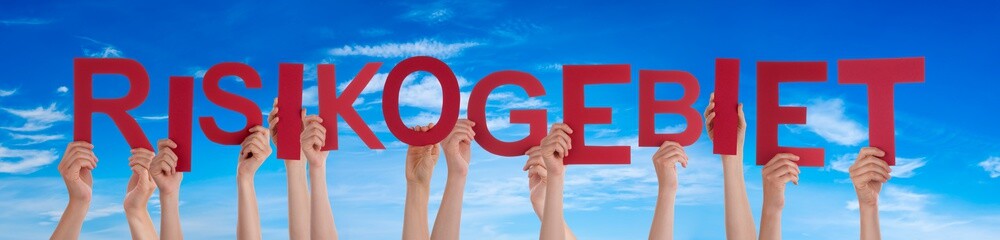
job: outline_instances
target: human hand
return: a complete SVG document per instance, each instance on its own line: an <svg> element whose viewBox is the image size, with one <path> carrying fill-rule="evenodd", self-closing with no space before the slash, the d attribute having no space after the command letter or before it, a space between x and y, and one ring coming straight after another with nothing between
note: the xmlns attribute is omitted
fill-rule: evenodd
<svg viewBox="0 0 1000 240"><path fill-rule="evenodd" d="M682 167L686 167L688 161L688 157L682 146L675 142L665 141L654 154L652 158L653 164L657 174L660 188L661 190L676 191L678 187L676 163L680 163Z"/></svg>
<svg viewBox="0 0 1000 240"><path fill-rule="evenodd" d="M132 171L124 201L124 206L126 210L146 210L148 201L157 187L153 179L148 170L154 156L154 152L141 148L136 148L131 151L131 155L129 159L129 164Z"/></svg>
<svg viewBox="0 0 1000 240"><path fill-rule="evenodd" d="M542 214L544 211L544 204L547 176L547 171L543 162L543 156L542 147L536 146L529 149L525 154L529 157L522 171L528 171L528 184L530 193L529 197L536 215L541 219Z"/></svg>
<svg viewBox="0 0 1000 240"><path fill-rule="evenodd" d="M172 150L177 147L176 143L169 139L162 139L157 142L158 153L152 158L148 171L159 190L161 196L177 194L179 191L179 186L183 177L183 172L176 172L176 168L178 157Z"/></svg>
<svg viewBox="0 0 1000 240"><path fill-rule="evenodd" d="M790 181L797 185L798 177L800 170L795 162L799 160L798 156L788 153L779 153L774 156L762 169L763 184L764 192L764 206L780 209L784 207L784 191L787 184Z"/></svg>
<svg viewBox="0 0 1000 240"><path fill-rule="evenodd" d="M408 149L406 159L406 178L409 183L415 183L423 185L429 184L433 169L440 155L440 152L438 144L430 144L432 145L420 146L409 146ZM420 132L425 132L429 130L433 127L433 123L426 126L417 126L410 129Z"/></svg>
<svg viewBox="0 0 1000 240"><path fill-rule="evenodd" d="M469 119L460 119L457 123L449 135L443 139L441 143L448 167L449 174L455 174L463 176L467 174L471 156L471 143L476 135L472 128L476 124Z"/></svg>
<svg viewBox="0 0 1000 240"><path fill-rule="evenodd" d="M249 130L250 133L241 144L241 148L239 156L238 168L237 175L249 177L254 175L257 170L272 153L272 149L268 139L270 134L268 129L261 126L255 126Z"/></svg>
<svg viewBox="0 0 1000 240"><path fill-rule="evenodd" d="M547 170L549 175L563 176L565 168L563 160L569 154L569 150L572 149L572 143L569 134L573 133L573 130L567 125L563 123L557 123L552 125L552 127L548 135L542 140L541 147L543 162Z"/></svg>
<svg viewBox="0 0 1000 240"><path fill-rule="evenodd" d="M303 131L300 138L302 151L307 160L312 168L325 168L326 161L329 152L321 150L325 144L327 130L325 128L322 124L324 120L318 116L314 115L303 117ZM304 109L302 114L305 114Z"/></svg>
<svg viewBox="0 0 1000 240"><path fill-rule="evenodd" d="M851 179L855 187L860 206L876 206L878 201L878 196L882 187L891 177L890 175L891 169L885 161L880 158L884 156L885 152L875 147L866 147L861 149L855 162L849 169Z"/></svg>
<svg viewBox="0 0 1000 240"><path fill-rule="evenodd" d="M68 144L58 168L68 190L70 201L89 202L92 196L93 177L91 171L96 168L97 159L93 152L93 145L87 142L81 141L78 141Z"/></svg>
<svg viewBox="0 0 1000 240"><path fill-rule="evenodd" d="M737 127L737 150L739 154L742 154L744 144L745 136L747 125L743 109L743 104L738 104L738 119L739 119ZM705 126L706 126L709 138L714 141L714 119L716 115L715 111L714 92L710 96L710 101L704 113L705 121Z"/></svg>

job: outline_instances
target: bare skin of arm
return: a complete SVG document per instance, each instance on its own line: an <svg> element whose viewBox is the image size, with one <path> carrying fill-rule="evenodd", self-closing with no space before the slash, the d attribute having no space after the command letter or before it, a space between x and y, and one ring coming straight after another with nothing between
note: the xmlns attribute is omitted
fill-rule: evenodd
<svg viewBox="0 0 1000 240"><path fill-rule="evenodd" d="M547 171L543 162L541 147L538 146L530 148L525 154L529 157L522 171L528 171L528 176L530 195L530 199L533 209L541 222L543 218L543 214L545 206L545 202L547 179ZM564 218L565 239L570 240L575 240L576 238L566 223Z"/></svg>
<svg viewBox="0 0 1000 240"><path fill-rule="evenodd" d="M673 240L674 211L676 194L678 188L677 171L676 164L680 163L683 167L687 167L688 158L682 146L678 143L667 141L662 144L652 158L653 164L657 174L658 180L658 197L650 232L649 239L654 240Z"/></svg>
<svg viewBox="0 0 1000 240"><path fill-rule="evenodd" d="M311 228L311 239L338 239L337 231L327 189L326 170L326 164L328 155L328 151L322 151L321 148L325 145L326 131L322 124L324 120L318 116L306 116L303 121L304 130L301 135L302 151L309 165L309 176L311 183L311 212L310 216Z"/></svg>
<svg viewBox="0 0 1000 240"><path fill-rule="evenodd" d="M471 144L475 136L475 133L472 128L476 123L466 119L461 119L457 123L448 136L440 144L445 156L448 169L448 175L442 199L430 238L436 240L455 239L459 239L460 233L461 214L464 191L471 157Z"/></svg>
<svg viewBox="0 0 1000 240"><path fill-rule="evenodd" d="M722 155L724 178L725 215L727 239L736 240L755 239L757 235L753 218L749 205L743 173L743 151L746 128L747 127L741 103L738 108L739 120L737 139L737 155ZM705 111L706 126L710 139L713 135L713 121L715 116L714 107L714 92Z"/></svg>
<svg viewBox="0 0 1000 240"><path fill-rule="evenodd" d="M788 182L791 182L797 185L799 177L800 170L795 162L799 160L798 156L787 153L779 153L772 158L762 169L763 186L764 190L763 202L761 218L760 240L774 240L781 239L781 215L784 204L784 192Z"/></svg>
<svg viewBox="0 0 1000 240"><path fill-rule="evenodd" d="M156 185L148 171L149 167L154 156L153 152L142 148L132 149L129 164L132 171L124 201L124 210L129 227L132 239L158 239L156 231L148 211L148 201L156 189Z"/></svg>
<svg viewBox="0 0 1000 240"><path fill-rule="evenodd" d="M299 160L289 160L283 161L285 165L286 169L288 196L288 207L289 211L288 215L289 223L289 239L295 240L304 239L310 239L311 224L310 223L310 203L308 186L306 176L306 159L304 153L300 152L300 156ZM276 97L271 111L268 116L269 131L272 141L277 145L276 139L277 133L278 114L277 99ZM305 114L303 109L303 115Z"/></svg>
<svg viewBox="0 0 1000 240"><path fill-rule="evenodd" d="M176 143L169 139L163 139L157 142L158 152L150 164L150 174L159 189L160 202L161 206L161 215L160 238L166 240L183 239L182 230L179 215L179 186L183 178L183 172L176 172L176 167L178 158L172 150L177 147Z"/></svg>
<svg viewBox="0 0 1000 240"><path fill-rule="evenodd" d="M885 161L880 158L885 155L884 151L874 147L866 147L861 150L855 162L849 169L851 179L855 187L858 199L860 214L861 234L860 239L865 240L876 240L881 239L879 223L878 208L878 196L882 187L891 177L890 173L891 169Z"/></svg>
<svg viewBox="0 0 1000 240"><path fill-rule="evenodd" d="M563 202L563 194L565 167L563 160L568 154L572 147L569 135L573 131L566 124L558 123L552 126L550 132L542 141L541 147L543 162L548 174L545 201L545 208L543 212L540 234L540 240L561 240L566 239L566 226L564 217Z"/></svg>
<svg viewBox="0 0 1000 240"><path fill-rule="evenodd" d="M58 166L59 171L63 178L69 194L69 201L50 239L78 239L81 231L83 222L89 208L92 195L93 179L90 171L96 168L97 159L93 152L93 146L89 143L81 141L73 142L68 145Z"/></svg>
<svg viewBox="0 0 1000 240"><path fill-rule="evenodd" d="M406 171L407 187L406 200L404 210L403 234L402 239L409 240L424 240L429 239L428 222L428 212L427 207L429 199L429 186L434 167L440 155L440 150L437 144L423 146L409 146L406 158ZM433 125L421 126L413 127L412 130L421 132L425 132L430 129Z"/></svg>
<svg viewBox="0 0 1000 240"><path fill-rule="evenodd" d="M255 126L248 131L252 134L247 136L241 146L238 162L237 176L238 188L238 214L237 239L261 239L261 229L258 205L255 192L254 183L254 177L257 170L272 152L270 144L268 141L269 135L268 129L260 126Z"/></svg>

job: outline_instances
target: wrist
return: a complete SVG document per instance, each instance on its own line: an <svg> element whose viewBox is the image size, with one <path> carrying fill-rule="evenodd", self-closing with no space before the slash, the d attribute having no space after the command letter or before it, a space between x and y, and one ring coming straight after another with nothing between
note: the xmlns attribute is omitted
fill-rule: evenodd
<svg viewBox="0 0 1000 240"><path fill-rule="evenodd" d="M237 176L237 181L240 186L243 186L248 184L252 186L252 185L254 181L254 174L251 173L247 174L242 173L238 173Z"/></svg>

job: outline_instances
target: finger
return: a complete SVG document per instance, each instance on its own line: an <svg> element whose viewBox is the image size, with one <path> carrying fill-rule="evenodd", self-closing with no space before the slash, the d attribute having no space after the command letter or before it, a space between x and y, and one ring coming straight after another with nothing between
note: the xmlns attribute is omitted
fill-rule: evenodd
<svg viewBox="0 0 1000 240"><path fill-rule="evenodd" d="M319 116L317 115L310 115L303 118L303 122L307 124L314 123L319 123L319 124L323 123L324 120Z"/></svg>
<svg viewBox="0 0 1000 240"><path fill-rule="evenodd" d="M797 168L797 165L789 159L785 158L779 158L781 159L772 160L773 164L766 166L762 170L762 175L774 175L787 167L790 168Z"/></svg>
<svg viewBox="0 0 1000 240"><path fill-rule="evenodd" d="M714 124L714 122L713 121L716 115L714 111L707 116L706 117L706 122L710 124Z"/></svg>
<svg viewBox="0 0 1000 240"><path fill-rule="evenodd" d="M885 153L885 152L875 147L863 147L859 153L859 154L858 158L862 158L866 156L871 156L884 157Z"/></svg>
<svg viewBox="0 0 1000 240"><path fill-rule="evenodd" d="M557 130L565 132L569 134L573 134L573 130L567 125L563 123L557 123L553 125L552 126L552 130L551 128L550 132L554 132Z"/></svg>
<svg viewBox="0 0 1000 240"><path fill-rule="evenodd" d="M738 117L742 126L746 126L745 116L744 113L743 109L743 105L741 102L738 106Z"/></svg>
<svg viewBox="0 0 1000 240"><path fill-rule="evenodd" d="M890 167L885 161L880 158L873 156L869 156L862 159L855 164L855 166L851 166L854 168L872 165L877 166L881 168L886 172L890 172L892 171Z"/></svg>
<svg viewBox="0 0 1000 240"><path fill-rule="evenodd" d="M786 184L791 181L792 182L796 185L797 185L798 179L799 179L797 175L789 174L785 174L787 175L783 175L777 178L780 183Z"/></svg>
<svg viewBox="0 0 1000 240"><path fill-rule="evenodd" d="M780 159L787 159L792 161L796 161L800 159L800 157L796 155L789 153L777 153L766 165L765 163L765 168L769 165L773 164L774 161Z"/></svg>
<svg viewBox="0 0 1000 240"><path fill-rule="evenodd" d="M175 142L168 138L164 139L162 139L157 142L157 147L158 149L167 148L177 148L177 144Z"/></svg>
<svg viewBox="0 0 1000 240"><path fill-rule="evenodd" d="M855 171L850 174L852 178L857 178L855 177L863 176L866 174L874 173L883 177L886 179L890 179L890 174L886 171L880 167L871 165L867 165L869 166L860 167Z"/></svg>

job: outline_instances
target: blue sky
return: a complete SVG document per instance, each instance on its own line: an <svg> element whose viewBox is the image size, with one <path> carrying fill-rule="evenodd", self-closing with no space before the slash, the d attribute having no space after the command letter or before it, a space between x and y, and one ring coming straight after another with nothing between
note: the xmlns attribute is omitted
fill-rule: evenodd
<svg viewBox="0 0 1000 240"><path fill-rule="evenodd" d="M589 144L637 145L637 96L638 69L684 70L698 78L702 88L696 108L703 109L714 86L714 59L720 57L741 59L740 100L745 103L749 126L744 175L756 219L761 205L760 167L753 166L757 120L755 61L828 61L828 82L782 84L780 104L809 106L809 124L780 126L780 144L791 146L818 146L826 148L826 168L804 168L799 185L787 188L783 225L785 239L850 239L858 235L858 213L846 170L859 148L867 145L868 118L866 90L862 85L836 85L836 59L926 57L926 83L897 86L895 106L899 163L881 197L882 230L886 239L984 239L1000 235L1000 193L1000 146L995 125L997 76L1000 4L984 1L958 4L854 1L750 4L701 1L696 3L510 2L473 0L372 3L368 1L251 3L239 2L140 3L129 1L48 2L28 1L6 2L0 14L0 156L0 238L37 239L49 236L67 199L55 165L72 134L72 59L78 57L124 57L141 61L151 78L151 93L144 104L132 112L151 141L166 137L167 77L177 75L200 76L216 62L245 62L260 72L265 88L248 90L236 78L222 81L223 88L254 100L266 112L276 92L278 63L337 63L339 83L346 84L367 61L386 63L355 105L388 149L371 151L346 127L341 133L341 150L331 153L329 168L330 197L342 239L399 239L405 184L403 159L405 147L385 129L381 111L381 81L394 64L409 56L430 55L446 61L459 78L464 97L479 79L497 70L519 70L531 73L543 82L547 95L531 99L514 87L499 88L489 102L488 117L496 135L507 140L518 139L527 127L506 124L508 109L548 108L550 122L562 119L561 64L632 64L632 84L587 86L586 105L614 107L613 125L589 125L586 134ZM566 183L566 215L570 226L582 239L641 239L647 236L656 194L656 179L649 159L655 148L633 148L631 165L570 166ZM464 204L462 236L468 239L536 239L539 224L529 204L526 174L520 171L524 157L496 157L475 145ZM184 176L181 215L188 239L234 239L236 219L235 168L237 147L209 143L196 124L193 172ZM681 170L675 236L679 239L724 239L721 166L705 135L687 150L692 157L689 167ZM96 153L102 161L95 174L95 198L83 230L86 239L121 238L128 230L121 207L128 173L128 147L108 117L97 116L94 121ZM287 216L284 165L272 158L259 170L257 182L265 239L287 239ZM415 74L403 86L403 116L409 125L435 120L440 100L433 77ZM210 104L199 89L195 92L195 116L215 115L227 130L242 126L243 117ZM128 85L121 77L96 77L96 97L121 97ZM432 184L431 211L436 211L444 183L444 161L440 161ZM669 129L684 125L681 116L657 116L657 129ZM658 99L679 98L679 86L658 86ZM316 81L306 78L306 102L314 102ZM150 204L157 223L159 208L155 200Z"/></svg>

